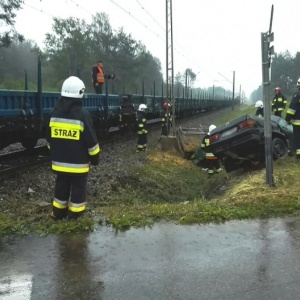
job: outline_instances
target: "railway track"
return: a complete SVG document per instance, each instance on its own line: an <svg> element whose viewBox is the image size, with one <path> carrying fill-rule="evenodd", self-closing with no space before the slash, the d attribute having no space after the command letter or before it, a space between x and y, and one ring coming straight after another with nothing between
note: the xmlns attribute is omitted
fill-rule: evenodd
<svg viewBox="0 0 300 300"><path fill-rule="evenodd" d="M50 162L49 149L44 145L38 145L33 150L29 151L22 148L5 153L1 152L0 157L0 178L17 172L21 172L38 166L42 164ZM106 139L99 142L100 148L121 143L130 140L135 140L137 135L133 132L128 132L123 135L120 132L116 131L111 134L110 139ZM186 122L195 119L201 119L201 117L206 117L210 115L215 113L217 111L212 111L208 112L195 115L189 118L181 119L176 121L176 127L180 126ZM149 122L149 139L153 133L158 131L161 129L161 125L159 119L154 122Z"/></svg>
<svg viewBox="0 0 300 300"><path fill-rule="evenodd" d="M0 176L12 174L19 171L26 170L50 161L49 151L46 146L37 146L31 151L21 149L6 153L0 155Z"/></svg>

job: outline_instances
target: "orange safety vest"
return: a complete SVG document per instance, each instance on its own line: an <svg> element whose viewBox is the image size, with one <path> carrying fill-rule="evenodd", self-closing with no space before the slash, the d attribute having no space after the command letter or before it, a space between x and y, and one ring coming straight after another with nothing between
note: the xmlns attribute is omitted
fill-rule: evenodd
<svg viewBox="0 0 300 300"><path fill-rule="evenodd" d="M96 65L98 69L97 78L97 82L103 84L104 82L104 74L102 69L97 65Z"/></svg>

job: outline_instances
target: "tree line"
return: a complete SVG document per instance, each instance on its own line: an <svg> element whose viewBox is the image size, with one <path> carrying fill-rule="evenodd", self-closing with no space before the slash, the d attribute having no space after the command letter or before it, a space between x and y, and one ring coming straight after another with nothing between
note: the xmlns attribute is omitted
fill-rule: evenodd
<svg viewBox="0 0 300 300"><path fill-rule="evenodd" d="M289 51L285 51L285 52L277 54L277 53L273 56L271 66L271 77L270 86L272 98L273 98L272 90L273 92L276 87L281 87L283 93L286 97L290 98L294 92L297 80L300 78L300 52L298 52L293 56ZM263 90L261 85L256 90L252 92L250 98L253 103L257 101L263 99Z"/></svg>
<svg viewBox="0 0 300 300"><path fill-rule="evenodd" d="M44 91L59 91L62 83L68 76L75 75L81 78L85 83L87 92L93 92L91 77L91 69L98 59L103 59L105 72L117 75L117 81L108 82L110 93L136 93L153 94L155 89L156 94L166 94L166 87L164 82L160 60L152 55L141 42L136 40L122 28L115 30L111 27L108 14L103 13L96 13L90 24L80 18L71 18L65 19L53 18L52 32L45 35L45 48L41 49L34 41L26 40L12 29L4 35L0 35L0 40L6 41L0 44L0 89L24 89L25 83L25 76L28 80L27 88L34 91L37 87L38 58L41 58L42 72L42 87ZM190 67L182 72L178 72L175 76L174 96L184 96L188 98L192 96L192 88L197 76ZM21 9L22 0L0 0L0 18L8 25L14 25L15 10ZM194 95L203 95L207 90L195 89ZM224 94L224 88L218 87L214 92ZM7 18L3 19L6 13Z"/></svg>
<svg viewBox="0 0 300 300"><path fill-rule="evenodd" d="M42 87L44 91L59 91L64 80L71 75L75 75L81 78L85 83L87 92L93 92L91 77L91 69L98 59L104 60L104 68L106 72L117 76L117 81L108 82L109 92L118 94L125 93L153 94L155 89L156 94L166 93L160 60L152 55L141 42L136 40L122 28L115 30L111 27L108 14L102 13L95 13L90 24L82 19L74 18L63 19L53 18L52 32L45 35L45 48L41 49L34 41L27 40L13 29L0 33L0 89L25 89L25 76L28 80L28 89L37 90L38 57L41 59L42 69ZM271 84L271 89L280 86L286 95L292 94L295 84L300 75L300 51L294 57L287 51L283 53L275 54L272 61ZM189 67L181 73L179 71L174 78L174 96L189 98L193 96L208 93L216 95L228 95L232 92L220 87L210 87L206 89L192 89L197 76ZM22 0L0 0L0 25L13 25L16 14L16 10L21 9ZM262 87L260 86L251 94L250 99L254 102L262 98Z"/></svg>

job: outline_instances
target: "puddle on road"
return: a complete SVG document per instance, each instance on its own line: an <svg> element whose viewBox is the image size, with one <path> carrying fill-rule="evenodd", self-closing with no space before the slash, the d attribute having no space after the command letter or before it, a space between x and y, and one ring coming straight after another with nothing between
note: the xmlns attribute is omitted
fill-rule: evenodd
<svg viewBox="0 0 300 300"><path fill-rule="evenodd" d="M300 218L285 218L280 219L245 221L234 221L219 225L214 224L187 226L159 223L150 228L134 229L116 232L112 228L104 227L95 232L88 234L70 234L42 237L32 235L24 237L7 237L0 239L0 299L73 299L101 299L113 291L118 295L122 292L115 288L116 284L125 283L130 288L129 279L138 282L145 280L153 281L151 274L156 276L164 286L168 286L170 278L164 275L167 269L175 273L185 272L186 268L207 270L220 269L239 261L260 261L261 265L269 265L268 255L279 250L294 255L299 255L300 243Z"/></svg>

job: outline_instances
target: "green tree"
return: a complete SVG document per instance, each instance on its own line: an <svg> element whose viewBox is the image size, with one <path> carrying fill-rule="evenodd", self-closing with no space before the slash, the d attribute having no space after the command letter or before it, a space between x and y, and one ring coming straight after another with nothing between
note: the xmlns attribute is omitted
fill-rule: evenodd
<svg viewBox="0 0 300 300"><path fill-rule="evenodd" d="M88 77L90 78L90 73L88 66L90 51L89 46L91 42L90 31L90 26L83 20L76 18L69 18L64 20L62 19L54 18L53 33L47 33L45 41L46 49L44 62L47 64L48 79L44 80L45 84L51 87L55 87L59 88L63 80L72 75L76 75L86 81Z"/></svg>
<svg viewBox="0 0 300 300"><path fill-rule="evenodd" d="M293 70L294 59L288 50L287 52L276 54L275 55L272 62L272 67L271 71L272 73L271 88L274 92L275 87L281 87L284 94L288 93L289 91L289 85L288 85L292 70Z"/></svg>
<svg viewBox="0 0 300 300"><path fill-rule="evenodd" d="M15 11L20 9L23 2L23 0L0 0L0 27L4 26L9 28L5 30L4 31L4 32L0 34L0 47L9 47L12 42L13 38L15 38L20 41L21 41L25 40L23 36L16 33L16 32L12 26L14 25L16 16Z"/></svg>

